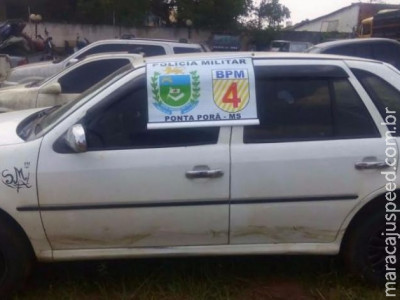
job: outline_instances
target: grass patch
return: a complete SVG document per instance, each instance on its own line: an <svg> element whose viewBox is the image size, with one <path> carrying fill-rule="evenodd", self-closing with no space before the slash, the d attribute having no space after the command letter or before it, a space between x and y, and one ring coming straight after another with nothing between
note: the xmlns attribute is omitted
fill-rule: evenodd
<svg viewBox="0 0 400 300"><path fill-rule="evenodd" d="M170 300L247 299L283 299L306 300L310 299L371 300L385 299L384 289L370 286L346 273L337 258L309 256L240 256L242 257L171 258L77 262L46 264L39 265L22 291L15 295L14 299L52 299L60 300L81 299L85 300L104 299L153 299Z"/></svg>

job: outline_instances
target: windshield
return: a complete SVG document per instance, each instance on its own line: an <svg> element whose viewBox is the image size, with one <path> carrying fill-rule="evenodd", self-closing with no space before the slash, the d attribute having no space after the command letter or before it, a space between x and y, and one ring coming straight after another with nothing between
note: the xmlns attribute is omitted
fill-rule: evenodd
<svg viewBox="0 0 400 300"><path fill-rule="evenodd" d="M133 70L133 66L130 64L128 64L108 76L81 94L74 100L62 106L53 107L53 109L49 110L44 114L38 115L38 118L32 121L30 125L35 127L31 132L27 140L32 140L41 136L45 134L49 129L66 115L71 110L76 110L92 98L95 95L99 93L107 87L121 78L132 70ZM90 94L92 97L89 97ZM82 99L86 98L86 100Z"/></svg>

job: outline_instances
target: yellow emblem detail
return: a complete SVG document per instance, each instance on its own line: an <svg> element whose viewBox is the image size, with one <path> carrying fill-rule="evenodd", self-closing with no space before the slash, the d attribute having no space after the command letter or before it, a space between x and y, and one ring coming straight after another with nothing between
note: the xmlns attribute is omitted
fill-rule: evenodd
<svg viewBox="0 0 400 300"><path fill-rule="evenodd" d="M166 74L183 74L183 70L181 68L173 67L168 66L167 68L166 66L165 73Z"/></svg>

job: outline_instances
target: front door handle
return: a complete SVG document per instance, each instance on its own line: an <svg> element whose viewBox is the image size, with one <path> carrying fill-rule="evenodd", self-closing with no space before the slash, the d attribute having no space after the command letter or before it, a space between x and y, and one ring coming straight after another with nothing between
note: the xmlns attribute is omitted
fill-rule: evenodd
<svg viewBox="0 0 400 300"><path fill-rule="evenodd" d="M376 161L361 161L363 162L358 162L355 164L355 168L358 170L379 169L384 169L389 167L389 165L384 162Z"/></svg>
<svg viewBox="0 0 400 300"><path fill-rule="evenodd" d="M223 176L224 172L220 169L210 169L208 166L202 165L198 166L196 166L191 170L186 172L186 176L188 179L205 178L218 178Z"/></svg>

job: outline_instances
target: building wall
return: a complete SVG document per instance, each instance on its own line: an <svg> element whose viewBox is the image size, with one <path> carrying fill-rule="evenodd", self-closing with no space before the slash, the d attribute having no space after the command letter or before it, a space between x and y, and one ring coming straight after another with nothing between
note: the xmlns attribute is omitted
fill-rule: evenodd
<svg viewBox="0 0 400 300"><path fill-rule="evenodd" d="M345 33L350 33L354 30L352 29L357 27L359 15L360 7L359 5L352 5L346 9L330 15L325 17L319 18L306 24L300 26L295 29L297 31L303 31L326 32L331 32L335 31Z"/></svg>
<svg viewBox="0 0 400 300"><path fill-rule="evenodd" d="M64 41L74 42L78 35L82 38L86 38L91 42L103 39L117 38L126 33L134 34L137 38L155 38L177 40L183 38L188 39L188 28L168 28L164 27L152 28L133 28L104 25L90 25L72 24L50 23L40 23L37 27L37 31L41 36L45 37L45 27L53 39L53 43L58 47L64 46ZM190 42L204 42L210 37L211 32L202 30L200 31L192 29L190 33L191 37ZM24 31L33 38L35 35L35 24L27 24L27 25Z"/></svg>

